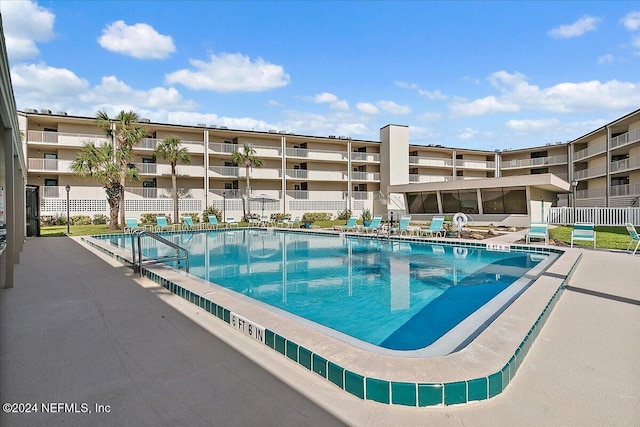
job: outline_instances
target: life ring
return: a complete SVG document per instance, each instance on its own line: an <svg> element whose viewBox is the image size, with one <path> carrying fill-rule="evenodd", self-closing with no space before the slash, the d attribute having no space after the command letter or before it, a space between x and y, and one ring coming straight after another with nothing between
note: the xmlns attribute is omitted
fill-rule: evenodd
<svg viewBox="0 0 640 427"><path fill-rule="evenodd" d="M453 253L455 258L466 258L468 254L468 248L464 247L457 247L457 246L453 248Z"/></svg>
<svg viewBox="0 0 640 427"><path fill-rule="evenodd" d="M460 229L466 225L468 221L468 218L464 213L460 212L456 214L455 214L452 221Z"/></svg>

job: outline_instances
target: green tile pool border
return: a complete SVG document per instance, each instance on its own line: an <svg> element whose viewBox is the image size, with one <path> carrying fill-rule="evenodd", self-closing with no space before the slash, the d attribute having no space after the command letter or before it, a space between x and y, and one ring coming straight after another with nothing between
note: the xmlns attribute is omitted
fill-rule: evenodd
<svg viewBox="0 0 640 427"><path fill-rule="evenodd" d="M346 369L318 354L266 328L264 343L266 347L279 353L291 362L296 363L324 378L339 388L361 399L387 404L416 407L442 406L464 404L469 402L490 399L502 393L513 379L516 373L559 299L583 256L579 255L568 273L507 363L498 371L483 377L445 383L425 383L399 382L364 376ZM142 272L144 276L157 283L176 295L198 306L226 323L230 325L230 310L209 299L211 295L200 295L186 289L174 282L166 279L143 267ZM131 266L131 262L82 236L84 242L125 264ZM448 245L485 248L484 244L472 242L436 242ZM531 247L520 245L508 245L511 250L531 252ZM564 253L559 249L542 247L533 252ZM435 243L421 239L403 239L403 241L417 241L425 243ZM122 234L96 236L101 240ZM332 235L327 233L303 232L313 234Z"/></svg>

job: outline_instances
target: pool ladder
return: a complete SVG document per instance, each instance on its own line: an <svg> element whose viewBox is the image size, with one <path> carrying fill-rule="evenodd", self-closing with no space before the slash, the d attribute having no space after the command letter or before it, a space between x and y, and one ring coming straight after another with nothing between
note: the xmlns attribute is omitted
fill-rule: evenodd
<svg viewBox="0 0 640 427"><path fill-rule="evenodd" d="M185 271L189 273L189 255L186 249L162 237L155 233L141 229L134 229L131 233L132 245L132 260L134 273L139 273L142 277L142 270L143 262L158 262L175 260L178 264L178 268L181 268L181 261L184 260L185 267ZM175 255L156 257L146 257L143 261L142 254L142 236L147 236L172 248L176 251Z"/></svg>

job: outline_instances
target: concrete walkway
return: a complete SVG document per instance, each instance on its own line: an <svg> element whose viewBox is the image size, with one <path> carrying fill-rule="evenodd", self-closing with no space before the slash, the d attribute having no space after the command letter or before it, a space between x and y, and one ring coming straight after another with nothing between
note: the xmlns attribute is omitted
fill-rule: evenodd
<svg viewBox="0 0 640 427"><path fill-rule="evenodd" d="M638 426L640 417L640 255L584 250L583 261L507 390L494 399L455 407L427 408L393 407L357 399L275 352L266 350L242 335L146 279L135 278L128 269L68 238L29 239L16 272L15 289L0 291L0 398L1 402L88 404L93 413L0 414L0 425L191 425L260 426L313 425L411 426L416 425L517 426ZM95 414L95 404L108 405L110 413ZM258 366L266 362L268 371Z"/></svg>

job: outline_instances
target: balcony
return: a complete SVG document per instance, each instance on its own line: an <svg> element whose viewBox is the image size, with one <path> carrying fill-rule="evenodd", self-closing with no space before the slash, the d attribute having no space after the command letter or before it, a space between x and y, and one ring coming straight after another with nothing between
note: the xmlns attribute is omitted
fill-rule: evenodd
<svg viewBox="0 0 640 427"><path fill-rule="evenodd" d="M504 160L501 164L501 169L507 169L524 168L545 166L562 165L566 165L568 160L566 155L562 155L558 156L553 156L537 158L523 159Z"/></svg>
<svg viewBox="0 0 640 427"><path fill-rule="evenodd" d="M606 143L601 143L590 146L585 149L578 151L574 153L574 161L577 161L593 156L606 152Z"/></svg>
<svg viewBox="0 0 640 427"><path fill-rule="evenodd" d="M27 131L27 142L30 144L51 144L77 147L81 147L88 142L101 143L110 141L104 134L89 134L71 133L42 131L31 131Z"/></svg>
<svg viewBox="0 0 640 427"><path fill-rule="evenodd" d="M237 189L210 189L209 192L210 193L219 197L229 199L241 199L244 194L246 194L247 193L243 190Z"/></svg>
<svg viewBox="0 0 640 427"><path fill-rule="evenodd" d="M28 158L28 172L63 172L72 173L70 168L73 162L72 160L47 159L39 158Z"/></svg>
<svg viewBox="0 0 640 427"><path fill-rule="evenodd" d="M313 180L336 181L343 181L347 180L347 171L318 171L314 170L294 169L286 169L286 176L289 178L303 180Z"/></svg>
<svg viewBox="0 0 640 427"><path fill-rule="evenodd" d="M212 153L226 154L230 154L239 149L239 145L237 144L223 143L209 143L208 146L209 151L214 152Z"/></svg>
<svg viewBox="0 0 640 427"><path fill-rule="evenodd" d="M130 193L128 197L126 194L125 198L133 199L138 198L150 199L161 198L172 198L173 190L170 188L161 188L139 187L126 187L125 189L126 193ZM178 188L177 190L179 199L203 198L204 194L204 190L200 189L196 189Z"/></svg>
<svg viewBox="0 0 640 427"><path fill-rule="evenodd" d="M239 168L234 166L209 166L209 170L214 173L209 176L212 177L226 177L235 178L239 177Z"/></svg>
<svg viewBox="0 0 640 427"><path fill-rule="evenodd" d="M610 165L610 173L615 173L622 172L634 169L640 169L640 156L636 156L629 158L613 162Z"/></svg>
<svg viewBox="0 0 640 427"><path fill-rule="evenodd" d="M604 165L586 169L585 169L574 172L574 179L581 180L595 177L602 176L606 174L606 167Z"/></svg>
<svg viewBox="0 0 640 427"><path fill-rule="evenodd" d="M582 190L576 191L576 199L581 199L598 198L605 197L606 195L606 189L604 188L598 188L596 189L592 189Z"/></svg>
<svg viewBox="0 0 640 427"><path fill-rule="evenodd" d="M339 151L319 150L296 148L286 148L286 157L295 157L302 158L310 160L331 161L347 161L347 152Z"/></svg>
<svg viewBox="0 0 640 427"><path fill-rule="evenodd" d="M374 181L376 182L380 180L380 173L378 172L363 172L355 171L351 173L351 179L355 181Z"/></svg>
<svg viewBox="0 0 640 427"><path fill-rule="evenodd" d="M453 166L453 160L449 158L435 158L429 157L409 156L409 163L415 165L435 167L441 167L448 168Z"/></svg>
<svg viewBox="0 0 640 427"><path fill-rule="evenodd" d="M356 152L352 152L351 155L351 159L352 161L363 162L379 162L380 160L380 154L378 153Z"/></svg>
<svg viewBox="0 0 640 427"><path fill-rule="evenodd" d="M630 144L637 142L640 142L640 128L638 128L618 136L611 139L610 146L611 149L621 147L625 145Z"/></svg>
<svg viewBox="0 0 640 427"><path fill-rule="evenodd" d="M183 147L187 148L190 153L204 153L204 143L200 141L184 140L180 140ZM155 150L157 146L163 139L149 138L144 138L133 149Z"/></svg>
<svg viewBox="0 0 640 427"><path fill-rule="evenodd" d="M461 159L457 159L455 162L456 167L465 169L488 170L495 170L496 164L494 161L469 160Z"/></svg>
<svg viewBox="0 0 640 427"><path fill-rule="evenodd" d="M437 182L452 181L454 177L450 176L438 176L413 174L409 174L409 183L422 183Z"/></svg>
<svg viewBox="0 0 640 427"><path fill-rule="evenodd" d="M619 185L610 187L610 197L625 196L636 196L640 195L640 183L634 183L636 184Z"/></svg>
<svg viewBox="0 0 640 427"><path fill-rule="evenodd" d="M313 200L317 201L334 200L344 200L346 192L338 191L318 191L296 190L286 190L286 196L298 200Z"/></svg>

